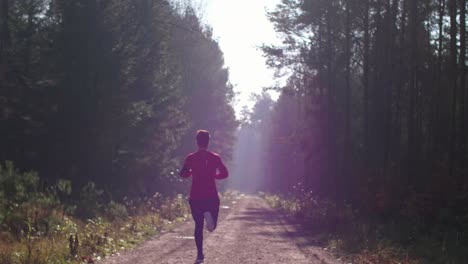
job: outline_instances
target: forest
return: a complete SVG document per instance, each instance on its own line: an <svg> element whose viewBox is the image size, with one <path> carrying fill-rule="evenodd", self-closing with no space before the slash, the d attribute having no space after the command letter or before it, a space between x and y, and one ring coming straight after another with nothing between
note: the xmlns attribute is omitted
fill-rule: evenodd
<svg viewBox="0 0 468 264"><path fill-rule="evenodd" d="M62 1L42 0L22 1L2 0L0 65L1 101L1 123L3 134L0 151L0 160L9 160L23 170L36 170L41 176L40 186L52 185L59 179L67 179L81 187L89 181L108 188L113 195L146 194L173 188L170 175L178 170L177 155L188 151L193 145L194 129L205 128L213 132L214 146L220 153L228 155L237 123L230 103L233 97L228 72L224 65L222 53L208 28L201 24L194 10L188 7L172 5L166 1ZM224 141L215 141L218 136Z"/></svg>
<svg viewBox="0 0 468 264"><path fill-rule="evenodd" d="M177 177L183 156L195 148L194 136L197 129L208 129L211 134L211 148L220 154L232 168L233 185L244 191L261 194L272 206L292 215L302 222L304 229L317 243L347 254L354 263L468 263L468 132L468 101L466 55L466 0L284 0L266 14L281 40L277 46L267 42L261 47L268 67L274 70L279 85L265 88L265 93L256 96L254 108L237 119L234 109L235 94L223 53L210 28L188 1L148 0L0 0L0 216L0 263L65 263L101 257L135 245L144 237L152 236L167 226L187 219L188 209L180 194L186 192L188 184ZM267 90L279 92L279 100L273 100Z"/></svg>
<svg viewBox="0 0 468 264"><path fill-rule="evenodd" d="M426 257L426 263L466 263L468 259L466 254L468 219L468 167L467 138L468 110L466 54L466 0L375 0L321 1L284 0L268 15L282 41L280 45L264 44L263 49L269 67L275 69L277 78L287 79L285 87L270 87L282 92L276 103L266 93L257 103L244 131L251 136L261 134L265 176L261 181L268 191L291 196L299 208L290 209L309 220L308 226L316 225L338 233L353 232L348 237L350 247L360 244L358 236L384 238ZM365 223L372 231L361 231L357 226ZM323 209L323 216L312 213L314 208Z"/></svg>
<svg viewBox="0 0 468 264"><path fill-rule="evenodd" d="M62 263L39 242L32 244L32 238L44 238L61 232L63 228L77 225L80 231L76 235L84 249L87 239L90 244L81 254L89 254L96 251L94 239L82 237L100 233L108 223L100 218L92 223L71 220L63 215L71 215L83 219L106 215L111 219L129 214L133 216L132 229L140 223L138 217L153 210L157 203L169 206L165 214L169 220L185 213L179 200L169 200L174 195L186 191L188 185L177 178L181 157L196 147L194 141L195 131L200 128L211 130L213 147L221 154L228 157L232 148L237 121L231 104L234 95L222 52L213 37L211 28L202 23L196 11L188 4L158 0L119 1L81 0L1 0L0 5L0 123L2 134L0 141L0 263ZM68 251L68 236L63 238L64 251ZM151 218L151 223L159 222Z"/></svg>

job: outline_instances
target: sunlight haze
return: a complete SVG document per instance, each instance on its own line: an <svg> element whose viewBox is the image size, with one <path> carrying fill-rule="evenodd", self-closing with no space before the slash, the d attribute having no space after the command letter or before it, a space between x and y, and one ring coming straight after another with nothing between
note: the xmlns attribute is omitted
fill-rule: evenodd
<svg viewBox="0 0 468 264"><path fill-rule="evenodd" d="M233 1L211 0L197 0L201 12L205 22L213 27L213 31L215 38L219 40L220 46L224 54L226 66L230 69L230 80L233 85L236 96L234 108L238 117L242 109L245 107L251 108L254 103L251 99L251 95L261 93L263 88L274 86L273 74L273 70L267 68L265 61L259 48L263 43L268 44L280 42L276 37L273 26L268 20L266 16L266 10L273 10L280 0L239 0ZM274 94L272 98L277 98Z"/></svg>

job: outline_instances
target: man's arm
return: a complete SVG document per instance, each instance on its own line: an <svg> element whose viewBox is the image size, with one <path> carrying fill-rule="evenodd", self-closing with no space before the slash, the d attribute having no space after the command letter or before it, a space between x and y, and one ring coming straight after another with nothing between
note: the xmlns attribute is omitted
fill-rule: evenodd
<svg viewBox="0 0 468 264"><path fill-rule="evenodd" d="M219 174L218 172L215 176L215 179L224 179L228 177L228 171L226 167L222 161L220 157L216 157L218 158L218 166Z"/></svg>
<svg viewBox="0 0 468 264"><path fill-rule="evenodd" d="M187 178L191 176L192 174L190 169L188 159L189 161L189 157L187 157L184 162L184 164L182 168L179 173L179 176L183 178Z"/></svg>

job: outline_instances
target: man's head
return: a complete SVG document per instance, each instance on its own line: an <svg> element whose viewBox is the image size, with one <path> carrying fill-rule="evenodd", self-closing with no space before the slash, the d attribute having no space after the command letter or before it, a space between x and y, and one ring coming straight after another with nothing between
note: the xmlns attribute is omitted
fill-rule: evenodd
<svg viewBox="0 0 468 264"><path fill-rule="evenodd" d="M199 148L201 148L205 149L208 147L210 136L209 132L206 130L198 130L196 136L197 144Z"/></svg>

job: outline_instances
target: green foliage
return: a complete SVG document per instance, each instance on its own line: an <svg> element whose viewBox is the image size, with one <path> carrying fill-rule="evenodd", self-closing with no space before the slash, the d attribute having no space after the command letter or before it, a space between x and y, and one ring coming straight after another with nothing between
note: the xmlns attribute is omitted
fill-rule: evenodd
<svg viewBox="0 0 468 264"><path fill-rule="evenodd" d="M88 182L82 189L80 193L80 198L77 209L77 215L83 218L91 218L95 217L100 213L104 206L104 191L96 187L96 184L93 182Z"/></svg>
<svg viewBox="0 0 468 264"><path fill-rule="evenodd" d="M3 197L8 198L13 204L17 203L21 203L31 198L30 194L37 193L38 189L39 178L36 172L26 172L22 173L17 170L14 166L13 162L9 161L6 161L4 166L0 165L0 195Z"/></svg>
<svg viewBox="0 0 468 264"><path fill-rule="evenodd" d="M57 182L56 187L55 189L62 195L70 195L72 191L72 188L71 181L67 180L59 179Z"/></svg>
<svg viewBox="0 0 468 264"><path fill-rule="evenodd" d="M146 236L157 233L165 224L181 221L188 215L187 205L182 198L170 199L165 195L177 193L183 187L176 176L183 147L193 146L193 130L201 127L212 130L214 148L225 157L229 156L236 124L232 105L233 93L221 50L211 34L191 8L179 10L167 0L113 0L101 2L84 0L70 1L27 1L10 0L2 2L0 18L0 120L5 135L0 140L0 159L13 159L18 168L32 168L40 172L22 172L14 167L12 161L0 166L0 231L12 235L14 241L0 250L0 261L11 263L57 263L75 260L71 257L66 258L68 237L77 234L83 243L81 254L107 255L135 244ZM0 246L3 238L0 232Z"/></svg>
<svg viewBox="0 0 468 264"><path fill-rule="evenodd" d="M468 256L462 249L468 230L465 223L468 179L466 171L468 161L466 124L468 115L466 77L466 1L444 0L347 1L283 0L268 15L282 41L275 45L265 45L263 49L268 64L283 81L280 98L271 114L271 124L258 133L268 135L265 163L272 167L263 174L270 184L267 189L273 192L303 196L288 202L272 201L308 220L308 229L340 233L341 237L335 240L336 244L359 251L367 247L388 252L399 252L403 248L423 259L424 263L465 263ZM292 189L297 182L303 183L301 189L314 192L314 200L298 189ZM387 263L375 256L370 263Z"/></svg>
<svg viewBox="0 0 468 264"><path fill-rule="evenodd" d="M396 219L376 219L370 220L368 216L363 215L349 205L339 205L329 200L320 199L311 195L303 194L290 198L286 198L281 196L261 193L262 197L267 201L269 205L282 211L300 221L303 229L312 241L356 263L459 263L464 257L465 248L468 242L465 238L465 234L448 225L428 225L419 219L401 217Z"/></svg>
<svg viewBox="0 0 468 264"><path fill-rule="evenodd" d="M181 196L183 195L178 195L177 198L173 199L167 200L162 205L159 211L162 217L170 221L174 221L181 218L185 218L189 216L190 214L189 209L187 205L187 201Z"/></svg>
<svg viewBox="0 0 468 264"><path fill-rule="evenodd" d="M24 227L19 239L13 237L9 238L4 233L0 233L0 263L17 264L56 263L80 263L81 257L88 257L96 261L125 249L134 247L148 238L158 233L162 230L173 228L174 224L180 223L188 219L189 211L188 205L181 195L171 198L157 194L152 197L130 202L127 198L127 204L135 207L127 212L126 205L113 201L103 205L106 209L96 217L84 220L67 215L63 216L52 214L48 216L51 231L47 234L36 232L34 221L30 219L24 223ZM68 245L68 238L78 236L77 256L70 256ZM96 194L96 187L90 184L86 192ZM19 220L24 216L18 215Z"/></svg>
<svg viewBox="0 0 468 264"><path fill-rule="evenodd" d="M61 222L60 224L57 224L54 230L53 235L58 235L63 234L68 237L68 236L76 234L78 231L79 226L78 225L76 221L75 223L75 219L74 219L69 216L65 216Z"/></svg>
<svg viewBox="0 0 468 264"><path fill-rule="evenodd" d="M0 225L0 229L12 232L18 239L24 234L47 235L55 230L58 225L62 224L64 212L74 207L64 203L64 199L71 194L71 182L63 180L58 180L56 185L39 188L39 178L36 172L21 172L14 167L13 163L6 161L4 167L0 166L0 192L3 196L0 205Z"/></svg>
<svg viewBox="0 0 468 264"><path fill-rule="evenodd" d="M180 158L193 143L193 131L201 127L212 130L214 148L227 158L230 154L234 131L237 125L231 104L233 95L220 48L210 33L190 7L181 11L170 1L163 0L123 1L111 0L102 5L92 1L28 1L8 0L0 17L1 27L0 66L0 106L2 113L0 121L5 128L5 137L0 139L2 159L11 158L23 168L34 168L40 172L44 180L55 182L57 174L72 181L78 190L89 181L105 186L116 197L138 193L147 196L157 192L176 189L178 182L171 173L178 169ZM60 182L57 196L70 192L66 182Z"/></svg>
<svg viewBox="0 0 468 264"><path fill-rule="evenodd" d="M212 29L202 24L195 10L189 6L176 11L180 14L174 18L174 23L178 25L184 25L184 27L174 27L171 32L171 49L174 53L174 58L177 62L178 69L181 74L181 84L185 100L183 106L184 111L189 115L188 130L183 134L182 143L178 153L185 154L192 151L196 147L195 140L195 131L199 129L205 129L210 131L211 135L210 149L218 153L226 160L230 159L235 138L235 134L238 123L235 118L232 104L234 97L233 87L229 80L229 72L224 63L223 54L217 42L212 36Z"/></svg>
<svg viewBox="0 0 468 264"><path fill-rule="evenodd" d="M111 201L107 207L107 213L109 218L113 220L118 219L123 219L127 217L128 215L127 209L124 204L116 203L118 202Z"/></svg>

